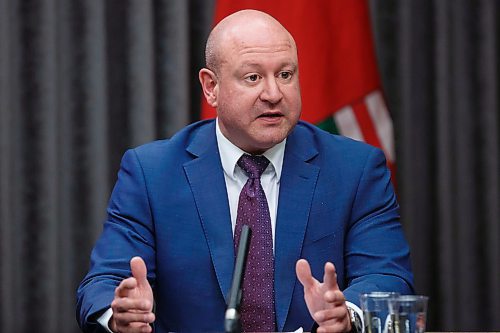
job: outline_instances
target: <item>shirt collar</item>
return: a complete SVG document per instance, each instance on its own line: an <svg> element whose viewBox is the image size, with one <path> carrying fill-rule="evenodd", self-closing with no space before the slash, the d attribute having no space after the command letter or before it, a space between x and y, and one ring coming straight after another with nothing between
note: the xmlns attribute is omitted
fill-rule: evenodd
<svg viewBox="0 0 500 333"><path fill-rule="evenodd" d="M236 146L225 137L220 130L218 118L216 120L216 137L222 165L225 173L229 176L234 178L234 175L236 164L240 157L246 152ZM286 142L286 137L284 140L266 151L261 155L265 156L269 160L276 173L278 182L280 181Z"/></svg>

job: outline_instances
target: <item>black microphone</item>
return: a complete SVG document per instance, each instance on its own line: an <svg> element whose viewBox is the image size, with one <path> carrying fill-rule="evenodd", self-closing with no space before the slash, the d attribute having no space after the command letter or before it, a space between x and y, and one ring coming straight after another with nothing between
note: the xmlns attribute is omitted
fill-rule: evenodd
<svg viewBox="0 0 500 333"><path fill-rule="evenodd" d="M243 225L240 238L233 275L232 285L230 291L227 308L226 308L224 325L226 333L237 333L241 332L241 326L239 309L242 297L242 283L244 275L251 234L251 228L247 225Z"/></svg>

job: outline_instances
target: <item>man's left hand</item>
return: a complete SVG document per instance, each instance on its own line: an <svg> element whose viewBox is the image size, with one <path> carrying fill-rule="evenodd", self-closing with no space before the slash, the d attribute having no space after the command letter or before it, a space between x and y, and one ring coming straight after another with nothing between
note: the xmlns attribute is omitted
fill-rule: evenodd
<svg viewBox="0 0 500 333"><path fill-rule="evenodd" d="M303 259L299 259L296 264L296 273L299 280L302 284L304 288L304 295L307 307L312 317L319 326L317 330L318 333L337 332L349 332L351 329L351 323L344 296L337 283L336 271L334 265L328 261L325 265L323 282L320 282L312 276L311 269L308 262Z"/></svg>

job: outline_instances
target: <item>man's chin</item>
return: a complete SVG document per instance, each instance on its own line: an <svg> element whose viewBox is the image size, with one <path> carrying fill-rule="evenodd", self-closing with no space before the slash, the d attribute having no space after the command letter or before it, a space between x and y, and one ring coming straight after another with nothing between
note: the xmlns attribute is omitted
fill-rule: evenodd
<svg viewBox="0 0 500 333"><path fill-rule="evenodd" d="M284 137L279 137L277 138L273 138L268 140L264 140L260 141L258 150L262 153L272 148L283 141L286 138Z"/></svg>

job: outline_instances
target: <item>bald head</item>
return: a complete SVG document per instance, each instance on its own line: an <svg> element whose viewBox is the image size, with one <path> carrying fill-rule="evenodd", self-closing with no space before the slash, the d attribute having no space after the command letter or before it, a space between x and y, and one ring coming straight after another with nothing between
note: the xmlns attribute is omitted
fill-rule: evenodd
<svg viewBox="0 0 500 333"><path fill-rule="evenodd" d="M221 132L231 143L250 154L260 154L283 141L289 134L297 123L301 112L301 101L297 52L295 43L289 32L276 20L269 15L255 10L245 10L233 14L222 20L212 31L207 42L206 56L207 68L202 68L199 73L199 78L207 103L217 111L218 124Z"/></svg>
<svg viewBox="0 0 500 333"><path fill-rule="evenodd" d="M277 34L283 34L293 48L296 49L295 41L289 32L274 18L268 14L260 11L247 9L236 12L226 17L217 24L211 32L207 40L205 53L206 67L218 74L221 65L224 61L224 53L229 48L242 45L249 41L267 36L272 33Z"/></svg>

